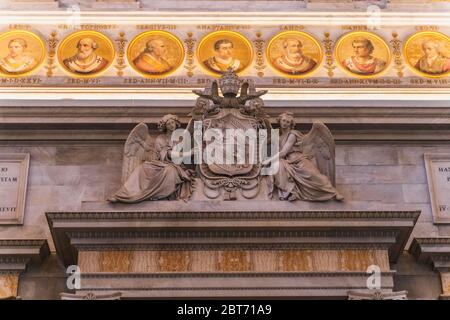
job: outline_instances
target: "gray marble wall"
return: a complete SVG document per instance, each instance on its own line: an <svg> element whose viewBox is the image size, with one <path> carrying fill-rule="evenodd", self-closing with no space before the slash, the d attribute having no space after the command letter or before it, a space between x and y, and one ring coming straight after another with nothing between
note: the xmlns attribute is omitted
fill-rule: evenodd
<svg viewBox="0 0 450 320"><path fill-rule="evenodd" d="M0 227L1 237L39 237L45 234L49 237L51 249L52 245L44 212L53 210L60 211L80 210L84 202L95 202L102 201L119 186L122 160L122 143L110 144L42 143L25 143L15 142L14 146L0 145L0 152L26 152L31 154L25 214L23 227ZM336 152L336 174L338 187L346 199L347 204L359 209L406 208L421 209L422 213L414 231L414 236L450 236L450 228L446 226L438 226L433 224L427 181L423 156L424 152L433 152L450 153L450 145L414 145L388 144L352 145L338 144Z"/></svg>
<svg viewBox="0 0 450 320"><path fill-rule="evenodd" d="M23 226L0 226L0 238L36 238L47 237L52 251L54 248L45 215L46 211L80 210L87 203L101 202L119 186L122 160L122 143L76 143L14 142L14 146L0 145L0 153L25 152L31 154L25 214ZM411 237L423 237L450 236L450 227L434 225L432 216L423 155L426 152L442 152L450 153L450 145L387 144L378 143L366 144L339 144L337 146L337 184L346 199L346 206L362 209L410 208L423 210ZM64 290L65 278L64 269L55 254L40 268L33 268L22 274L18 293L23 298L58 298L57 294ZM398 290L409 290L412 298L437 298L440 292L439 276L427 266L418 265L406 252L393 269L398 271L396 286ZM331 206L341 205L337 203Z"/></svg>

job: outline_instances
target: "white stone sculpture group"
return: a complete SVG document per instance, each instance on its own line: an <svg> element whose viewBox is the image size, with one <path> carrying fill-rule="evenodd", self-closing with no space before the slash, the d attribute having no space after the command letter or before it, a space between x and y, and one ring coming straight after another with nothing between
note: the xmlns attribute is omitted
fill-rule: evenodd
<svg viewBox="0 0 450 320"><path fill-rule="evenodd" d="M125 144L122 174L122 184L119 190L107 200L114 202L135 203L147 200L188 200L194 192L197 179L201 179L201 188L207 199L215 199L221 196L223 200L234 200L241 196L248 199L255 198L261 191L261 182L265 181L267 187L265 191L267 199L316 201L339 200L344 199L335 188L335 146L333 137L327 127L321 122L314 123L309 133L304 135L295 129L295 121L292 112L283 112L278 118L279 131L273 129L269 118L264 111L264 102L260 97L268 91L257 91L251 82L240 80L234 71L230 70L202 91L193 91L198 97L196 104L191 113L191 119L185 129L180 132L181 125L176 115L167 114L159 121L158 128L162 133L153 141L146 124L140 123L131 132ZM259 149L255 152L251 137L256 139L257 145L272 152L267 156ZM188 141L194 141L193 147L179 148ZM217 157L223 151L226 157ZM182 135L183 141L177 139ZM211 156L205 158L205 153Z"/></svg>

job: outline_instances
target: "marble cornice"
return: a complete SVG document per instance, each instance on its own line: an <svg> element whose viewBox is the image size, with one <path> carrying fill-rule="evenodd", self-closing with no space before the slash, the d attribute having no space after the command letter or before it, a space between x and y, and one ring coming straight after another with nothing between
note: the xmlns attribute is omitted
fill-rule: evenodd
<svg viewBox="0 0 450 320"><path fill-rule="evenodd" d="M364 272L338 272L330 271L328 272L220 272L196 273L174 272L152 273L82 273L81 278L82 288L77 290L77 294L92 292L106 293L116 291L120 291L125 297L166 297L170 298L179 297L226 297L231 294L235 297L294 297L298 298L316 296L345 298L349 290L368 291L366 282L368 274ZM393 279L395 271L381 273L381 291L390 293L394 287ZM187 287L182 284L188 280L196 284ZM169 285L172 283L179 283L179 285Z"/></svg>
<svg viewBox="0 0 450 320"><path fill-rule="evenodd" d="M154 23L172 24L199 23L203 24L208 23L215 24L219 23L240 24L250 24L255 25L273 23L277 23L281 20L285 24L298 24L299 18L305 24L313 24L342 25L355 24L359 25L367 23L367 19L371 17L371 12L363 11L359 12L351 11L315 11L263 12L259 11L231 12L213 12L197 11L185 12L163 11L121 11L119 16L116 11L90 11L82 10L80 14L80 24L94 23L141 24L148 24L149 19ZM47 10L13 11L3 10L0 16L5 23L65 23L67 19L73 16L73 12L65 10ZM410 25L412 18L417 24L449 25L448 12L442 10L438 12L394 12L380 11L381 24L389 25Z"/></svg>
<svg viewBox="0 0 450 320"><path fill-rule="evenodd" d="M309 130L312 122L319 120L324 122L332 131L337 142L342 141L401 141L427 143L439 142L444 143L450 141L450 108L447 101L431 101L401 102L373 101L365 105L361 102L341 101L325 101L306 102L290 105L277 104L264 108L274 123L281 112L294 112L298 130ZM109 105L63 106L53 105L43 106L25 106L21 103L0 107L0 143L15 141L39 142L80 141L88 143L104 143L119 142L123 143L131 130L139 122L148 123L150 130L156 134L156 124L163 115L168 113L177 114L184 126L189 120L188 114L193 106L193 101L186 102L186 105L159 105L149 106L142 104L125 106L117 101ZM109 102L104 100L102 104Z"/></svg>
<svg viewBox="0 0 450 320"><path fill-rule="evenodd" d="M396 261L402 251L421 211L317 211L241 212L237 211L205 212L179 210L168 212L46 212L47 218L57 252L66 265L76 263L79 250L142 250L183 249L188 250L233 248L249 246L254 250L271 248L276 249L282 248L351 249L381 249L388 250L391 261Z"/></svg>
<svg viewBox="0 0 450 320"><path fill-rule="evenodd" d="M300 219L298 218L309 219L363 219L373 219L377 220L390 219L417 219L421 210L411 211L370 211L358 210L350 211L325 211L316 210L312 211L260 211L256 212L242 211L222 211L206 212L177 211L173 212L155 211L124 211L80 212L75 211L71 212L64 211L58 212L47 212L46 215L49 221L54 219L63 220L78 220L113 219L136 219L140 221L147 220L167 219L184 220L195 220L199 219L214 220L232 220L236 219L257 220L276 219L283 220Z"/></svg>
<svg viewBox="0 0 450 320"><path fill-rule="evenodd" d="M434 268L440 271L445 272L450 272L450 237L438 237L434 238L414 238L410 247L409 253L413 255L418 261L432 264Z"/></svg>
<svg viewBox="0 0 450 320"><path fill-rule="evenodd" d="M132 273L134 272L123 274L106 272L96 273L83 273L82 277L86 279L107 279L122 278L140 279L163 278L183 278L187 277L194 278L212 278L216 277L231 278L237 277L242 278L278 277L282 278L285 277L340 277L344 276L349 277L367 277L367 273L365 272L344 271L340 272L334 271L320 272L322 271L312 272L291 272L286 271L282 272L210 272L206 273L202 272L168 272L146 273ZM387 272L380 272L380 275L388 277L396 274L396 271L391 271Z"/></svg>
<svg viewBox="0 0 450 320"><path fill-rule="evenodd" d="M50 253L47 240L41 239L0 239L0 272L20 272L26 269L27 264L31 262L41 263Z"/></svg>

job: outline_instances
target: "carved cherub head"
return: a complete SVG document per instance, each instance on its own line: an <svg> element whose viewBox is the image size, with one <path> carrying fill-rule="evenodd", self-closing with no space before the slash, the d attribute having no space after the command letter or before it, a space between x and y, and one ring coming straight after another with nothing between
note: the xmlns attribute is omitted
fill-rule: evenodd
<svg viewBox="0 0 450 320"><path fill-rule="evenodd" d="M172 114L166 114L168 115L164 115L160 121L158 123L158 130L164 132L168 130L171 131L173 131L181 126L181 124L177 116Z"/></svg>
<svg viewBox="0 0 450 320"><path fill-rule="evenodd" d="M264 108L264 101L260 98L256 98L251 100L250 99L249 104L250 110L256 114L257 114L261 113L263 108Z"/></svg>
<svg viewBox="0 0 450 320"><path fill-rule="evenodd" d="M210 103L211 102L207 99L202 97L198 97L200 98L197 98L195 108L198 109L205 109Z"/></svg>
<svg viewBox="0 0 450 320"><path fill-rule="evenodd" d="M295 126L295 120L294 116L292 112L285 112L279 115L277 120L279 125L281 129L289 129L287 128L293 129Z"/></svg>
<svg viewBox="0 0 450 320"><path fill-rule="evenodd" d="M255 116L260 114L262 113L262 109L264 105L264 103L262 99L260 98L257 98L250 100L248 103L243 106L241 110L246 114Z"/></svg>

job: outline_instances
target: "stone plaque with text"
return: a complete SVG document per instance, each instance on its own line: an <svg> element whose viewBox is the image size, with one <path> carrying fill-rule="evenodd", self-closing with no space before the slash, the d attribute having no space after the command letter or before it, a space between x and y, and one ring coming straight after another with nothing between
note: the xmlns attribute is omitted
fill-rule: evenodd
<svg viewBox="0 0 450 320"><path fill-rule="evenodd" d="M22 224L24 213L29 163L30 155L21 153L13 154L0 154L0 225L9 224Z"/></svg>
<svg viewBox="0 0 450 320"><path fill-rule="evenodd" d="M435 223L450 223L450 154L425 154L425 159L427 174L430 196L434 220Z"/></svg>

